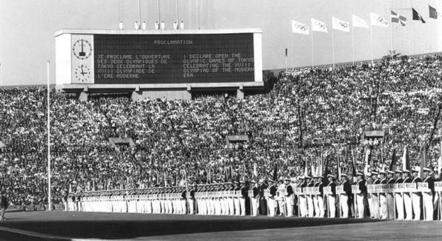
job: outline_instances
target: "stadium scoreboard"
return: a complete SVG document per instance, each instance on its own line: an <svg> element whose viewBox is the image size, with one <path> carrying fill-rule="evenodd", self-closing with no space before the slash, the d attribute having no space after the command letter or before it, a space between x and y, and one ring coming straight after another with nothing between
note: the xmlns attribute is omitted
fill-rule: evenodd
<svg viewBox="0 0 442 241"><path fill-rule="evenodd" d="M211 30L155 31L139 31L97 30L93 31L77 30L63 30L56 33L56 84L87 84L92 85L165 84L215 83L238 82L262 82L262 43L260 30L248 29L244 30Z"/></svg>

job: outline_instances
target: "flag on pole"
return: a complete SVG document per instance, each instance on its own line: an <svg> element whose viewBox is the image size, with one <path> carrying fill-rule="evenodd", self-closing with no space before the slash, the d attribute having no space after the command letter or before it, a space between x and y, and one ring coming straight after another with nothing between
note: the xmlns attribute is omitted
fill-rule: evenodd
<svg viewBox="0 0 442 241"><path fill-rule="evenodd" d="M335 17L332 17L332 27L333 29L345 32L350 32L350 23L348 21L344 21L339 19Z"/></svg>
<svg viewBox="0 0 442 241"><path fill-rule="evenodd" d="M370 13L370 17L371 23L372 26L383 27L388 27L388 21L383 17L375 13Z"/></svg>
<svg viewBox="0 0 442 241"><path fill-rule="evenodd" d="M308 163L306 158L305 160L305 165L304 176L308 176Z"/></svg>
<svg viewBox="0 0 442 241"><path fill-rule="evenodd" d="M323 32L327 33L328 32L326 24L324 22L311 18L311 30L314 31L319 32Z"/></svg>
<svg viewBox="0 0 442 241"><path fill-rule="evenodd" d="M408 154L407 146L404 146L403 156L402 158L403 170L410 170L410 165L409 161Z"/></svg>
<svg viewBox="0 0 442 241"><path fill-rule="evenodd" d="M302 23L298 22L294 20L291 20L292 30L293 33L301 34L305 35L309 35L309 27L306 25Z"/></svg>
<svg viewBox="0 0 442 241"><path fill-rule="evenodd" d="M355 15L352 15L352 24L354 28L369 28L369 27L366 21L363 19Z"/></svg>
<svg viewBox="0 0 442 241"><path fill-rule="evenodd" d="M399 21L402 26L406 26L407 18L403 16L400 15L399 17Z"/></svg>
<svg viewBox="0 0 442 241"><path fill-rule="evenodd" d="M396 160L397 162L396 154L396 149L394 149L393 152L390 165L389 170L391 171L395 171L396 169Z"/></svg>
<svg viewBox="0 0 442 241"><path fill-rule="evenodd" d="M413 8L412 9L412 19L415 20L419 21L419 19L422 23L426 23L422 16Z"/></svg>
<svg viewBox="0 0 442 241"><path fill-rule="evenodd" d="M312 160L310 164L311 164L311 174L314 178L316 175L315 171L316 171L315 165Z"/></svg>
<svg viewBox="0 0 442 241"><path fill-rule="evenodd" d="M391 22L394 23L399 23L403 26L406 26L406 19L407 21L406 17L403 16L398 14L395 12L391 10Z"/></svg>
<svg viewBox="0 0 442 241"><path fill-rule="evenodd" d="M352 166L353 168L352 175L355 177L358 171L357 170L357 166L356 159L353 154L353 150L351 150L351 152ZM368 166L368 155L367 153L366 164L365 166ZM368 154L368 151L367 152ZM364 168L365 170L365 167Z"/></svg>
<svg viewBox="0 0 442 241"><path fill-rule="evenodd" d="M391 22L396 23L400 22L399 21L399 15L395 12L391 10Z"/></svg>
<svg viewBox="0 0 442 241"><path fill-rule="evenodd" d="M341 162L340 164L341 160L341 156L340 153L338 157L337 170L337 174L339 181L341 178L342 171L341 168Z"/></svg>
<svg viewBox="0 0 442 241"><path fill-rule="evenodd" d="M429 6L429 17L435 19L437 19L438 15L438 13L436 9L430 5Z"/></svg>
<svg viewBox="0 0 442 241"><path fill-rule="evenodd" d="M277 169L278 164L275 164L274 168L273 175L272 179L275 181L277 181L278 177L277 178L278 172L278 167Z"/></svg>
<svg viewBox="0 0 442 241"><path fill-rule="evenodd" d="M253 165L253 173L254 177L257 177L258 175L257 164L256 161Z"/></svg>
<svg viewBox="0 0 442 241"><path fill-rule="evenodd" d="M369 163L371 151L369 147L368 149L367 147L364 160L364 174L367 174L368 173L369 165L370 167ZM352 154L353 156L353 151Z"/></svg>
<svg viewBox="0 0 442 241"><path fill-rule="evenodd" d="M427 167L426 166L426 154L425 147L424 147L420 150L422 150L422 154L421 158L422 158L420 165L419 175L422 179L423 177L423 168Z"/></svg>
<svg viewBox="0 0 442 241"><path fill-rule="evenodd" d="M324 178L325 179L327 179L327 175L330 173L328 173L329 169L328 171L328 166L330 158L329 159L327 155L324 157L326 158L325 163L325 169L322 175Z"/></svg>

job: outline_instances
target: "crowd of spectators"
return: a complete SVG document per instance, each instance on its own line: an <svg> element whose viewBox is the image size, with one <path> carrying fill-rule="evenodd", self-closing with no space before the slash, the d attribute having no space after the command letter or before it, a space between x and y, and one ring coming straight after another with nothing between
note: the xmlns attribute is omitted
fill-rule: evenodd
<svg viewBox="0 0 442 241"><path fill-rule="evenodd" d="M334 70L323 68L298 70L282 73L269 93L248 96L243 100L221 96L208 96L190 100L165 100L159 99L134 102L124 97L96 97L84 102L55 91L51 92L51 121L50 126L53 193L55 199L60 199L65 192L75 192L81 190L98 190L144 188L155 186L176 186L188 183L216 183L243 179L291 177L304 174L306 165L310 171L319 166L325 171L336 173L339 165L343 172L352 172L354 168L363 169L365 164L365 151L369 148L360 141L365 130L385 130L385 136L381 144L371 148L369 168L389 167L394 152L399 162L406 145L411 163L420 163L423 150L427 151L427 162L434 167L434 161L440 156L438 144L434 141L439 134L442 85L442 57L435 55L418 57L386 59L373 65L361 64L339 67ZM0 141L7 146L0 151L0 181L3 188L14 194L11 203L23 205L44 202L47 193L46 170L47 165L46 88L27 88L0 89ZM230 144L226 142L227 135L243 135L249 138L248 142L240 144ZM113 136L133 140L133 144L121 145L109 141Z"/></svg>

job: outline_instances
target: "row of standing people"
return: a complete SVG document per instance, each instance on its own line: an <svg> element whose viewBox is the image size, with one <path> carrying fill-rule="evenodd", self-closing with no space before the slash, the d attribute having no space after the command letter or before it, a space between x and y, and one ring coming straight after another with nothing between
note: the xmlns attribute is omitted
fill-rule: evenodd
<svg viewBox="0 0 442 241"><path fill-rule="evenodd" d="M335 176L330 174L325 181L320 177L303 176L297 179L289 178L281 179L277 182L270 180L251 181L251 183L242 182L202 185L192 185L188 187L162 188L155 188L143 190L134 190L82 193L70 195L66 200L66 210L77 211L172 214L222 215L281 216L344 218L354 217L359 218L413 220L440 218L439 192L435 191L434 179L429 169L424 169L425 177L422 181L418 175L418 170L409 170L404 170L373 172L367 175L357 173L357 179L354 183L346 174L341 174L341 180L336 180ZM427 183L428 189L424 191L417 189L417 184L422 182ZM408 190L398 190L400 184L413 184L407 186Z"/></svg>

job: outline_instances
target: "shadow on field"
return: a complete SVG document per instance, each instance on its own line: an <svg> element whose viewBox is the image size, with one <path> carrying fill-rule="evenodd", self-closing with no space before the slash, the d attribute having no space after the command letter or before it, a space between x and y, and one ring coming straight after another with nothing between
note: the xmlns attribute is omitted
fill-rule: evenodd
<svg viewBox="0 0 442 241"><path fill-rule="evenodd" d="M140 237L163 235L207 232L228 231L234 231L260 229L286 228L341 224L368 222L373 222L373 220L335 219L292 218L286 218L278 217L274 218L262 217L202 217L194 216L188 219L177 217L170 215L168 219L152 217L150 220L57 220L52 221L38 220L27 221L23 220L18 220L1 224L2 226L39 233L43 234L69 238L91 238L114 239L124 239Z"/></svg>

